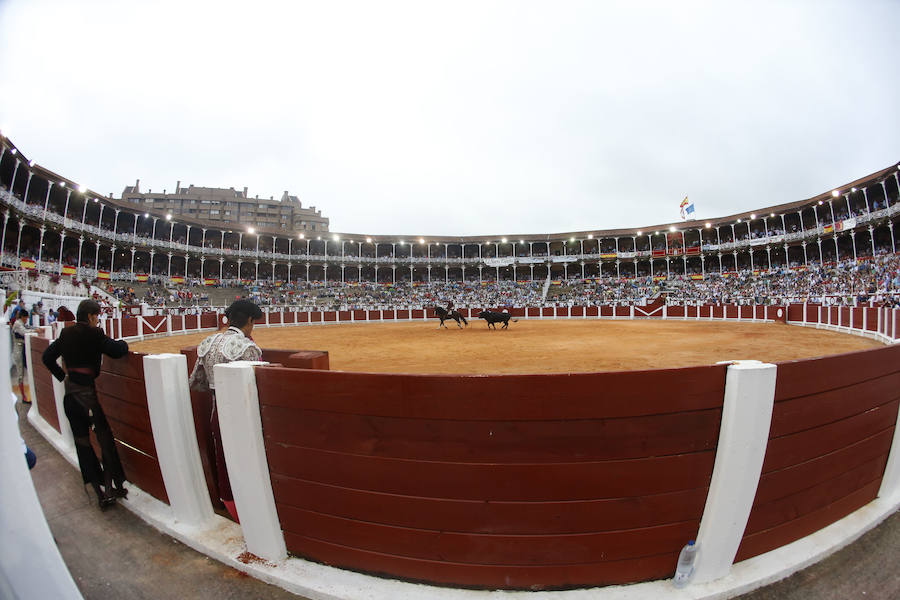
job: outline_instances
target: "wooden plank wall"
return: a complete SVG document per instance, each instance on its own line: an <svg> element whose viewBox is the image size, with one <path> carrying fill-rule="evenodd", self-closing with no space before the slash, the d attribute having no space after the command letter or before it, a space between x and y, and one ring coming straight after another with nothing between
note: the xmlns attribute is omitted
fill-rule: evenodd
<svg viewBox="0 0 900 600"><path fill-rule="evenodd" d="M633 582L672 576L680 547L696 536L709 485L719 431L726 367L713 366L659 371L558 375L463 376L371 374L260 367L256 369L265 444L278 512L289 552L345 568L443 584L511 589L549 589Z"/></svg>
<svg viewBox="0 0 900 600"><path fill-rule="evenodd" d="M31 354L28 359L33 367L33 373L35 389L30 392L37 397L38 407L38 412L44 420L54 428L57 432L61 432L55 397L53 390L53 377L49 370L45 367L42 361L42 354L52 341L34 335L31 339Z"/></svg>
<svg viewBox="0 0 900 600"><path fill-rule="evenodd" d="M877 349L808 360L779 363L774 410L768 447L757 494L736 560L744 560L792 542L827 526L875 499L881 482L892 440L900 402L900 344Z"/></svg>
<svg viewBox="0 0 900 600"><path fill-rule="evenodd" d="M118 359L103 358L100 376L96 380L98 397L112 429L125 472L127 480L161 501L168 503L168 499L157 459L147 403L142 353L130 352L124 358Z"/></svg>

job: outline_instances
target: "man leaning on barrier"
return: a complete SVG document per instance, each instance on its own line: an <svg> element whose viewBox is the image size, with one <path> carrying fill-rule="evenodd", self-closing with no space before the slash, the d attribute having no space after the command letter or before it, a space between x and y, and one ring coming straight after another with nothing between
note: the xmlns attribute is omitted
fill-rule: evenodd
<svg viewBox="0 0 900 600"><path fill-rule="evenodd" d="M96 492L101 511L115 503L116 498L127 496L127 491L123 486L125 477L111 429L97 397L94 380L100 373L102 355L118 358L124 357L128 351L127 341L110 339L98 326L101 307L96 301L88 299L80 303L77 310L75 325L62 330L59 337L48 346L42 357L43 363L56 379L65 383L64 409L72 430L80 469L85 484L90 483ZM90 443L89 433L92 428L101 449L102 463L97 457ZM57 360L61 355L64 361L66 372L57 364Z"/></svg>
<svg viewBox="0 0 900 600"><path fill-rule="evenodd" d="M188 382L193 391L212 392L213 400L210 422L216 462L215 469L219 496L229 513L237 520L238 518L226 466L215 399L214 365L237 361L259 361L263 352L251 337L255 320L262 318L262 312L256 304L246 299L238 299L225 310L224 319L227 329L221 330L202 341L197 350L197 360Z"/></svg>

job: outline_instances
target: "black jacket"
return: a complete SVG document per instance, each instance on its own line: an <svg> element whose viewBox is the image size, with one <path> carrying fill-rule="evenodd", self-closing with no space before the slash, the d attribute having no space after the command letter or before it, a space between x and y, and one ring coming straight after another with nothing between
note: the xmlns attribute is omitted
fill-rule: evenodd
<svg viewBox="0 0 900 600"><path fill-rule="evenodd" d="M76 372L68 373L72 382L84 385L92 385L94 380L99 374L103 353L113 358L121 358L128 353L128 345L126 341L110 339L101 329L79 321L73 326L64 328L58 338L52 342L42 355L42 360L44 364L57 380L64 381L66 374L56 362L58 357L62 356L67 369L76 368L87 368L93 372L93 376Z"/></svg>

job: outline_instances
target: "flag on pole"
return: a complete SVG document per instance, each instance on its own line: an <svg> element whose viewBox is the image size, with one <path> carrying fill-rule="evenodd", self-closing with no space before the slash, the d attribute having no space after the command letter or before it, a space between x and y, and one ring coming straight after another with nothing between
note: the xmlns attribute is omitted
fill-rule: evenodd
<svg viewBox="0 0 900 600"><path fill-rule="evenodd" d="M681 216L682 220L693 219L695 210L694 205L689 199L687 195L679 206Z"/></svg>

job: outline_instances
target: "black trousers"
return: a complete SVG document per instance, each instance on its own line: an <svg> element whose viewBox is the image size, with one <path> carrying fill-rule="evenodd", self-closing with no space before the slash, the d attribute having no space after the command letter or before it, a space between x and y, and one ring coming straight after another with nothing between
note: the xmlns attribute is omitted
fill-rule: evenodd
<svg viewBox="0 0 900 600"><path fill-rule="evenodd" d="M95 486L104 485L108 491L111 484L121 487L125 479L124 471L117 450L112 432L98 399L94 387L73 383L67 377L65 384L64 409L72 430L78 460L84 483L90 483ZM101 450L102 462L97 457L91 444L89 434L93 430Z"/></svg>

